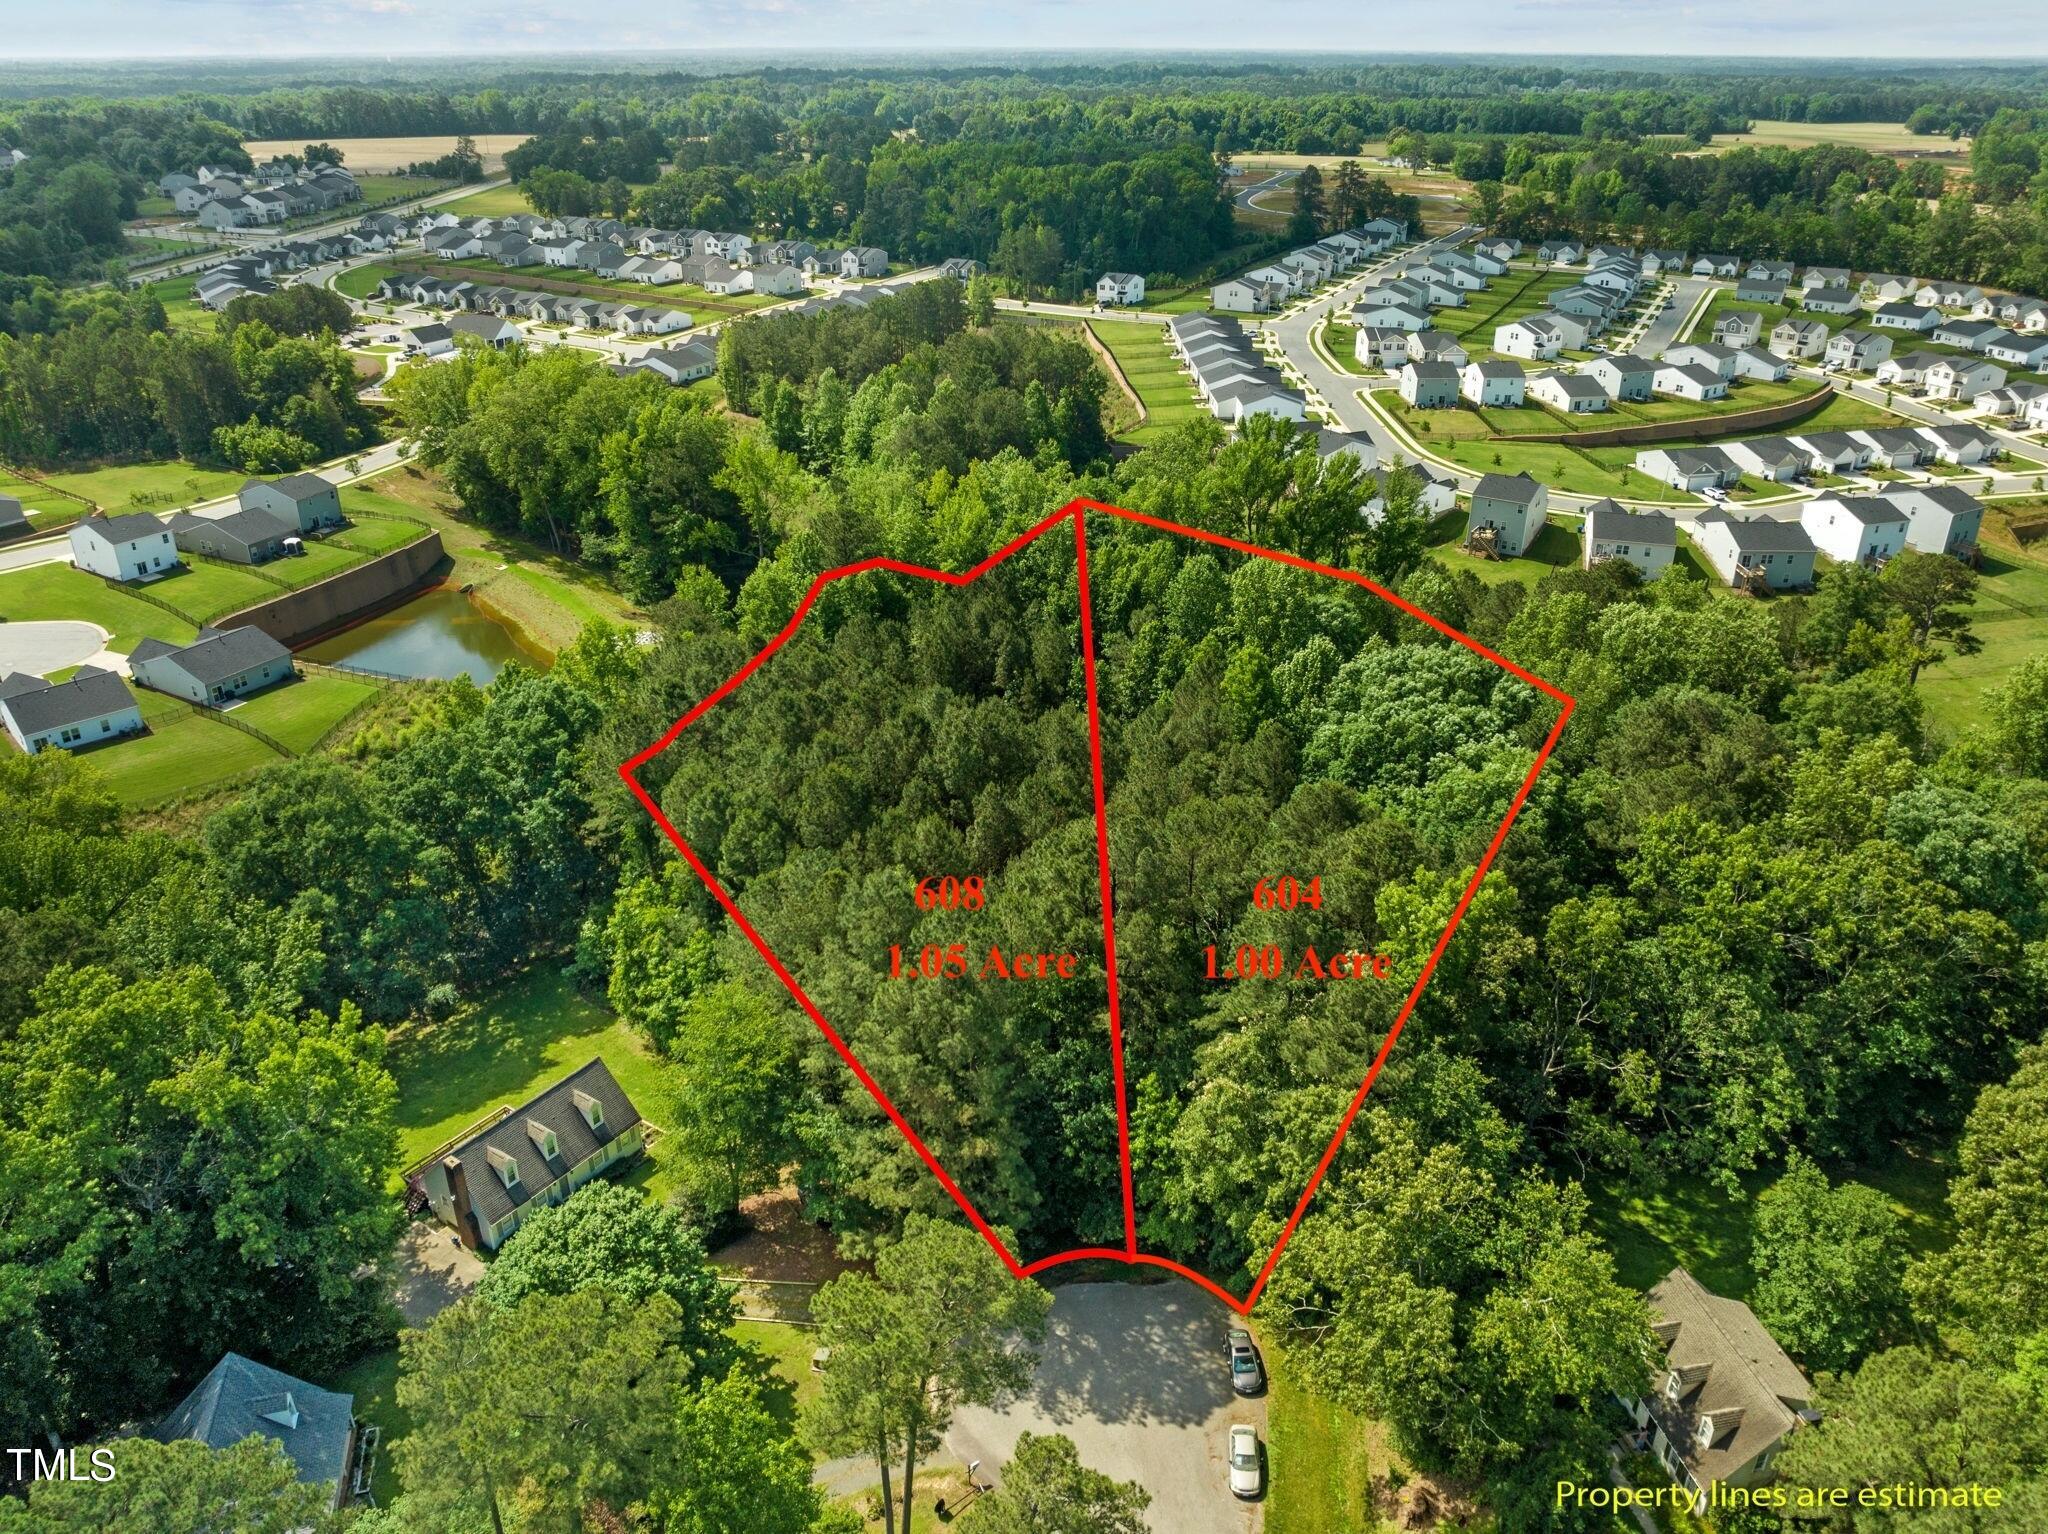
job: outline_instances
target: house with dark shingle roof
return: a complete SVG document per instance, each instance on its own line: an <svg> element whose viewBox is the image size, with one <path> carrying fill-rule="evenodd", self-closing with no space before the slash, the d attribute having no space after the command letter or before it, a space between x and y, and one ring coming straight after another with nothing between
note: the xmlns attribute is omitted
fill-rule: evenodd
<svg viewBox="0 0 2048 1534"><path fill-rule="evenodd" d="M1524 472L1510 476L1496 473L1484 474L1473 488L1469 500L1467 547L1483 547L1503 558L1517 557L1526 552L1540 534L1547 520L1548 488Z"/></svg>
<svg viewBox="0 0 2048 1534"><path fill-rule="evenodd" d="M22 502L12 495L0 495L0 542L27 535L32 529Z"/></svg>
<svg viewBox="0 0 2048 1534"><path fill-rule="evenodd" d="M339 1509L356 1489L352 1471L357 1443L352 1395L328 1391L230 1351L147 1436L165 1444L189 1439L220 1451L253 1436L279 1443L303 1483L333 1486L332 1507Z"/></svg>
<svg viewBox="0 0 2048 1534"><path fill-rule="evenodd" d="M317 474L300 471L269 481L254 479L246 480L237 492L238 504L244 509L263 509L274 513L293 524L295 532L303 533L340 525L344 522L337 485Z"/></svg>
<svg viewBox="0 0 2048 1534"><path fill-rule="evenodd" d="M607 1168L641 1151L645 1123L602 1059L595 1059L449 1149L423 1171L419 1180L429 1208L454 1229L461 1244L472 1250L496 1250L534 1208L557 1204Z"/></svg>
<svg viewBox="0 0 2048 1534"><path fill-rule="evenodd" d="M1777 590L1812 586L1817 548L1798 522L1779 521L1765 515L1744 521L1718 506L1694 519L1693 535L1696 548L1730 587L1747 590Z"/></svg>
<svg viewBox="0 0 2048 1534"><path fill-rule="evenodd" d="M1583 528L1582 566L1587 569L1610 560L1621 559L1633 564L1646 581L1659 578L1674 562L1677 544L1677 525L1674 518L1651 510L1632 510L1608 497L1587 507Z"/></svg>
<svg viewBox="0 0 2048 1534"><path fill-rule="evenodd" d="M224 630L203 627L191 643L180 647L150 637L140 641L130 655L130 671L136 681L145 687L203 705L219 705L295 675L290 652L267 633L250 625Z"/></svg>
<svg viewBox="0 0 2048 1534"><path fill-rule="evenodd" d="M250 507L218 517L203 518L189 514L174 515L169 524L178 551L245 565L256 565L283 557L287 552L286 539L297 539L299 530L295 522L266 507Z"/></svg>
<svg viewBox="0 0 2048 1534"><path fill-rule="evenodd" d="M1683 1488L1703 1498L1709 1485L1748 1486L1768 1479L1777 1450L1794 1432L1819 1419L1807 1379L1744 1303L1712 1294L1683 1269L1675 1269L1648 1293L1655 1335L1666 1351L1643 1396L1623 1402L1636 1422L1641 1441Z"/></svg>
<svg viewBox="0 0 2048 1534"><path fill-rule="evenodd" d="M142 730L143 723L137 702L119 675L87 664L78 668L69 681L57 685L38 677L13 672L0 677L0 723L23 752L33 755L47 748L75 750Z"/></svg>

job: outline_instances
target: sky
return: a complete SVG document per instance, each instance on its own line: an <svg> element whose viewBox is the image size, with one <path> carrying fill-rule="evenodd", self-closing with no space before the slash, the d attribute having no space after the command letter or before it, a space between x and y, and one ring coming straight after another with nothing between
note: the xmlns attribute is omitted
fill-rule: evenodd
<svg viewBox="0 0 2048 1534"><path fill-rule="evenodd" d="M1238 0L792 0L65 0L44 4L4 0L6 55L15 58L368 55L566 53L619 50L1070 48L1264 50L1367 52L1638 54L1709 56L1995 58L2005 63L2048 57L2048 6L1999 0L1524 0L1432 0L1426 4L1261 5Z"/></svg>

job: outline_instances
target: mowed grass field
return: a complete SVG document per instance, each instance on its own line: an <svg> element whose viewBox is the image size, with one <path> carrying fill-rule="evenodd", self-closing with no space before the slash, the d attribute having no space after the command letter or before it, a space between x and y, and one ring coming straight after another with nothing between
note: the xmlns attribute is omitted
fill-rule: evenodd
<svg viewBox="0 0 2048 1534"><path fill-rule="evenodd" d="M329 730L378 693L379 684L369 679L324 672L308 672L295 681L274 686L236 706L231 712L234 719L263 731L297 754L312 750Z"/></svg>
<svg viewBox="0 0 2048 1534"><path fill-rule="evenodd" d="M194 711L180 701L137 687L134 691L149 733L100 747L81 756L103 775L123 804L140 808L237 778L285 759L262 741Z"/></svg>
<svg viewBox="0 0 2048 1534"><path fill-rule="evenodd" d="M1826 144L1844 145L1880 154L1941 152L1967 156L1971 145L1968 137L1952 142L1945 137L1910 133L1902 123L1878 122L1809 123L1778 120L1755 120L1746 134L1716 134L1709 148L1695 152L1712 153L1740 147L1806 148Z"/></svg>
<svg viewBox="0 0 2048 1534"><path fill-rule="evenodd" d="M0 573L0 621L11 622L73 620L93 623L109 632L108 647L124 654L145 636L173 643L190 642L197 628L193 623L115 589L97 577L63 564L48 564Z"/></svg>
<svg viewBox="0 0 2048 1534"><path fill-rule="evenodd" d="M2022 550L1999 530L2003 507L1989 512L1981 542L1982 556L1977 594L1971 610L1972 625L1984 648L1973 656L1949 655L1922 673L1918 686L1931 720L1952 733L1961 735L1983 725L1985 695L2008 680L2025 661L2048 656L2048 559ZM2048 509L2048 503L2034 503L2032 510Z"/></svg>
<svg viewBox="0 0 2048 1534"><path fill-rule="evenodd" d="M322 140L342 152L344 166L359 178L368 175L390 175L404 171L410 164L435 159L452 152L456 146L456 135L338 138ZM504 154L531 136L525 133L471 134L487 175L502 172ZM246 141L242 148L258 162L279 154L302 154L307 142L305 138Z"/></svg>
<svg viewBox="0 0 2048 1534"><path fill-rule="evenodd" d="M530 201L518 185L509 184L478 191L443 205L445 209L459 217L468 218L489 216L493 217L516 213L529 213L533 211Z"/></svg>
<svg viewBox="0 0 2048 1534"><path fill-rule="evenodd" d="M1203 411L1191 381L1183 372L1169 348L1164 327L1150 323L1089 320L1089 328L1110 352L1146 409L1145 423L1121 435L1123 440L1141 445L1156 441L1169 427L1197 417Z"/></svg>

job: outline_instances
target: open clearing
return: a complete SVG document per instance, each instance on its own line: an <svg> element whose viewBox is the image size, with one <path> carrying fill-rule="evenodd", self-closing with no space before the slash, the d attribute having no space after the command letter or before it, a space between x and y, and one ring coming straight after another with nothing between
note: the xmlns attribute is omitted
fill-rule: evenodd
<svg viewBox="0 0 2048 1534"><path fill-rule="evenodd" d="M345 167L359 176L367 174L391 174L401 172L415 162L435 159L451 152L457 143L455 134L399 137L339 138L321 140L341 151ZM527 133L471 134L487 175L501 171L505 152L532 137ZM277 154L301 154L310 140L302 138L248 141L242 146L257 162Z"/></svg>
<svg viewBox="0 0 2048 1534"><path fill-rule="evenodd" d="M1203 410L1191 383L1167 346L1164 326L1141 322L1107 322L1089 320L1089 327L1114 358L1146 409L1146 423L1120 435L1123 440L1140 444L1156 441L1169 427L1197 417Z"/></svg>
<svg viewBox="0 0 2048 1534"><path fill-rule="evenodd" d="M1703 153L1715 153L1738 147L1772 147L1803 148L1826 144L1844 145L1878 153L1935 155L1966 155L1971 147L1968 137L1953 141L1941 136L1910 133L1902 123L1871 122L1814 123L1756 119L1747 134L1717 134Z"/></svg>

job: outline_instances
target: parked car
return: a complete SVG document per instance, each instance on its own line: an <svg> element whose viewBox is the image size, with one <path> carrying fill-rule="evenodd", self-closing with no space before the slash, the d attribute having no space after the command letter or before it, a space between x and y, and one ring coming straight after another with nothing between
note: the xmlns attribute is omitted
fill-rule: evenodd
<svg viewBox="0 0 2048 1534"><path fill-rule="evenodd" d="M1241 1499L1255 1499L1261 1494L1263 1483L1259 1440L1256 1429L1248 1424L1234 1424L1229 1431L1229 1484L1233 1495Z"/></svg>
<svg viewBox="0 0 2048 1534"><path fill-rule="evenodd" d="M1250 1333L1243 1329L1234 1328L1229 1332L1227 1354L1233 1391L1241 1395L1256 1395L1264 1388L1265 1380L1258 1352Z"/></svg>

